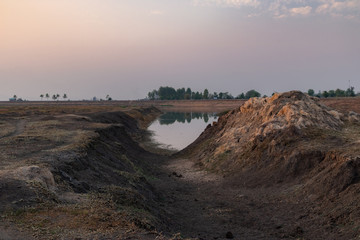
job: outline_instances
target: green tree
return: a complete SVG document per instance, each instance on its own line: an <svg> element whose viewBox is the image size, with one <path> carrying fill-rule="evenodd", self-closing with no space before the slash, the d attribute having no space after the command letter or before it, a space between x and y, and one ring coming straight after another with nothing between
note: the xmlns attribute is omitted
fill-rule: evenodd
<svg viewBox="0 0 360 240"><path fill-rule="evenodd" d="M16 100L17 99L17 95L13 95L13 98Z"/></svg>
<svg viewBox="0 0 360 240"><path fill-rule="evenodd" d="M336 94L334 90L329 90L328 95L329 93L329 97L336 97Z"/></svg>
<svg viewBox="0 0 360 240"><path fill-rule="evenodd" d="M255 97L260 97L261 95L260 93L255 90L251 90L247 92L246 91L245 98L247 99Z"/></svg>
<svg viewBox="0 0 360 240"><path fill-rule="evenodd" d="M45 94L42 94L40 96L42 102L44 95Z"/></svg>
<svg viewBox="0 0 360 240"><path fill-rule="evenodd" d="M47 92L45 96L47 100L51 97L50 96Z"/></svg>
<svg viewBox="0 0 360 240"><path fill-rule="evenodd" d="M176 99L182 100L185 99L185 91L186 93L185 88L180 88L176 90Z"/></svg>
<svg viewBox="0 0 360 240"><path fill-rule="evenodd" d="M68 97L66 93L64 93L63 98L65 101Z"/></svg>
<svg viewBox="0 0 360 240"><path fill-rule="evenodd" d="M198 92L194 93L194 99L198 100L202 98L202 95L197 91Z"/></svg>
<svg viewBox="0 0 360 240"><path fill-rule="evenodd" d="M238 99L245 99L245 95L246 94L242 93L240 94L235 98Z"/></svg>
<svg viewBox="0 0 360 240"><path fill-rule="evenodd" d="M52 97L53 100L55 101L57 99L57 95L54 94Z"/></svg>
<svg viewBox="0 0 360 240"><path fill-rule="evenodd" d="M192 99L192 92L191 88L187 88L185 94L187 98L184 99Z"/></svg>
<svg viewBox="0 0 360 240"><path fill-rule="evenodd" d="M220 99L223 99L223 93L221 91L218 95L219 100Z"/></svg>
<svg viewBox="0 0 360 240"><path fill-rule="evenodd" d="M324 98L328 98L329 97L329 93L327 91L323 91L322 94L322 95Z"/></svg>
<svg viewBox="0 0 360 240"><path fill-rule="evenodd" d="M170 87L160 87L158 91L160 99L163 100L172 100L176 99L177 93L176 95L176 90L174 88Z"/></svg>
<svg viewBox="0 0 360 240"><path fill-rule="evenodd" d="M208 99L209 97L209 93L208 89L205 89L203 93L203 99Z"/></svg>
<svg viewBox="0 0 360 240"><path fill-rule="evenodd" d="M336 89L335 92L336 97L345 97L345 91L340 89Z"/></svg>
<svg viewBox="0 0 360 240"><path fill-rule="evenodd" d="M309 89L308 92L309 97L310 96L314 96L315 93L313 89Z"/></svg>
<svg viewBox="0 0 360 240"><path fill-rule="evenodd" d="M156 90L154 90L148 93L148 97L150 100L154 100L158 99L158 91Z"/></svg>
<svg viewBox="0 0 360 240"><path fill-rule="evenodd" d="M224 93L223 94L222 99L234 99L234 98L230 93L226 92Z"/></svg>
<svg viewBox="0 0 360 240"><path fill-rule="evenodd" d="M355 96L354 87L349 87L346 91L346 96L349 97L354 97Z"/></svg>

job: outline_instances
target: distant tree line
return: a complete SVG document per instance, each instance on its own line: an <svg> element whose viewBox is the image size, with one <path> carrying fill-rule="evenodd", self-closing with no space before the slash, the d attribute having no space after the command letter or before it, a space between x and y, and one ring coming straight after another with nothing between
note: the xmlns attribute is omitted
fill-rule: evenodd
<svg viewBox="0 0 360 240"><path fill-rule="evenodd" d="M53 101L57 101L61 100L66 101L68 98L68 96L65 92L63 95L57 94L51 94L48 93L44 94L40 94L39 96L42 102L44 98L48 101L52 99ZM28 100L23 100L23 99L18 97L17 95L13 95L13 97L9 98L9 101L13 102L26 101ZM112 101L113 100L111 96L110 95L106 95L105 99L108 101ZM94 98L93 96L92 101L105 101L102 99L97 99L95 96ZM82 100L85 101L89 101L87 100Z"/></svg>
<svg viewBox="0 0 360 240"><path fill-rule="evenodd" d="M251 90L245 93L240 94L235 97L228 92L216 92L210 93L207 88L201 92L197 91L195 92L190 89L192 88L186 88L188 89L182 88L176 89L166 86L168 87L161 87L157 90L152 90L154 91L149 92L147 98L151 100L188 100L192 99L196 100L205 99L248 99L252 97L261 97L261 94L255 90Z"/></svg>
<svg viewBox="0 0 360 240"><path fill-rule="evenodd" d="M60 99L61 97L61 95L59 94L54 94L51 96L49 95L51 94L48 93L44 94L40 94L40 97L42 101L44 97L45 98L48 100L49 100L50 96L51 98L51 99L55 101ZM68 98L67 94L65 93L62 95L62 99L65 100Z"/></svg>
<svg viewBox="0 0 360 240"><path fill-rule="evenodd" d="M339 89L339 88L335 90L321 91L323 92L319 91L317 94L313 89L309 89L307 93L308 93L308 95L317 97L322 98L341 97L354 97L358 95L360 94L358 93L357 95L354 90L354 89L355 88L351 86L346 90Z"/></svg>

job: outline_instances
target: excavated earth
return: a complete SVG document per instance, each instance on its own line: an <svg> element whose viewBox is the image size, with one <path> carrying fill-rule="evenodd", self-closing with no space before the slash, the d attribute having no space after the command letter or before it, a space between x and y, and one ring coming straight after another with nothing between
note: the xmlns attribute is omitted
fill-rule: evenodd
<svg viewBox="0 0 360 240"><path fill-rule="evenodd" d="M360 115L354 112L348 112L352 107L347 106L346 111L338 111L322 104L319 100L299 92L289 92L266 98L255 98L222 116L205 130L194 143L177 154L162 148L151 142L146 127L162 113L154 107L94 106L49 105L0 108L0 239L217 239L356 239L360 237L359 185L360 155Z"/></svg>
<svg viewBox="0 0 360 240"><path fill-rule="evenodd" d="M255 197L253 210L263 212L264 219L256 217L253 220L261 224L251 222L250 226L265 233L264 239L275 238L334 239L354 239L360 237L360 203L359 198L360 186L359 182L360 160L360 115L354 112L343 114L322 104L318 100L300 92L295 91L275 95L269 98L253 98L240 107L228 113L208 127L196 141L177 155L190 158L201 168L224 177L224 186L239 190L242 198ZM239 224L247 226L249 219L242 218L240 211L237 219ZM253 239L258 239L263 237L257 236ZM245 239L251 238L245 235Z"/></svg>
<svg viewBox="0 0 360 240"><path fill-rule="evenodd" d="M160 196L149 182L153 177L156 167L163 156L145 151L139 144L146 135L145 129L161 112L155 108L128 108L118 107L102 108L69 106L60 104L56 106L13 106L1 114L1 126L0 149L1 153L0 172L0 239L153 239L162 235L155 229L166 229L164 223L167 217L164 211L158 208Z"/></svg>

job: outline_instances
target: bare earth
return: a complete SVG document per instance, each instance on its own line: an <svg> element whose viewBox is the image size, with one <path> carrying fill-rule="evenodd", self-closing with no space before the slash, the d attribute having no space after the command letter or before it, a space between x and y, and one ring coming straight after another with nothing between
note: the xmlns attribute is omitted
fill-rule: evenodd
<svg viewBox="0 0 360 240"><path fill-rule="evenodd" d="M289 190L297 187L284 184L258 188L250 188L222 175L208 172L196 165L189 159L169 155L168 151L156 148L141 137L146 133L139 130L132 133L132 120L122 115L113 116L113 112L124 112L140 122L144 129L159 113L150 113L131 111L140 107L155 106L163 110L180 111L223 111L239 107L244 101L174 101L158 102L118 101L102 103L55 103L47 104L43 102L14 104L4 103L0 105L0 111L2 128L0 139L0 206L10 205L0 210L0 239L232 239L357 239L360 235L360 226L352 226L354 230L350 236L347 228L336 223L322 212L320 204L309 198L304 199L291 195ZM360 98L323 100L323 102L340 111L352 111L359 112ZM36 165L42 170L39 174L52 174L54 183L48 178L38 179L34 176L23 176L17 169ZM131 139L144 144L134 147ZM132 136L128 139L122 136L125 132ZM352 217L357 218L359 214L354 212ZM141 120L146 114L152 116ZM145 151L140 146L152 151ZM126 164L118 163L119 159Z"/></svg>

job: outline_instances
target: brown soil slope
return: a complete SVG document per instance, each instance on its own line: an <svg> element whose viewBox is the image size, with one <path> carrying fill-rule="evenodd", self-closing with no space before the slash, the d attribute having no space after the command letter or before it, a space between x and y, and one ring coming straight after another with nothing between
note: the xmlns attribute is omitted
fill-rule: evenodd
<svg viewBox="0 0 360 240"><path fill-rule="evenodd" d="M208 170L223 174L228 177L230 183L252 188L257 187L267 187L279 185L292 185L292 194L302 199L306 198L317 199L319 204L324 200L324 209L331 206L332 210L324 210L324 214L345 225L360 226L360 213L357 209L360 205L358 201L360 186L359 182L360 178L360 115L353 112L346 114L340 113L322 104L319 100L297 91L282 93L269 98L258 98L251 99L242 106L221 117L218 122L208 127L196 141L179 154L189 156L200 166Z"/></svg>
<svg viewBox="0 0 360 240"><path fill-rule="evenodd" d="M159 115L160 111L154 108L120 109L108 107L101 109L75 107L58 105L58 106L27 107L24 113L15 109L4 113L0 122L3 130L0 137L0 239L104 239L122 239L133 235L142 239L152 239L158 236L151 233L155 226L161 226L163 213L156 207L159 197L149 182L155 169L152 165L162 157L142 150L138 142L145 132L143 128ZM17 112L12 116L11 111Z"/></svg>

